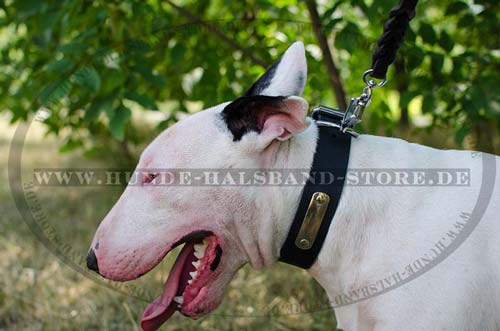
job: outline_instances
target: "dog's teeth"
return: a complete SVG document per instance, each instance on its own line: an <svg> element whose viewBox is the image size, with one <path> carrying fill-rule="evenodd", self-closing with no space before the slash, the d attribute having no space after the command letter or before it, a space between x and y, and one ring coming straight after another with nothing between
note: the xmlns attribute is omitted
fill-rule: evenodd
<svg viewBox="0 0 500 331"><path fill-rule="evenodd" d="M206 241L201 242L203 243L195 244L194 246L195 250L200 251L204 251L206 246Z"/></svg>
<svg viewBox="0 0 500 331"><path fill-rule="evenodd" d="M192 279L194 279L196 277L197 273L197 271L194 271L189 273Z"/></svg>
<svg viewBox="0 0 500 331"><path fill-rule="evenodd" d="M197 270L200 265L200 261L193 261L192 264Z"/></svg>
<svg viewBox="0 0 500 331"><path fill-rule="evenodd" d="M191 279L189 280L188 280L187 284L189 285L194 281Z"/></svg>
<svg viewBox="0 0 500 331"><path fill-rule="evenodd" d="M183 297L181 296L175 296L173 301L179 304L180 305L182 305L183 301Z"/></svg>
<svg viewBox="0 0 500 331"><path fill-rule="evenodd" d="M194 247L194 255L199 259L200 259L204 256L206 245L202 243L203 244L195 244Z"/></svg>

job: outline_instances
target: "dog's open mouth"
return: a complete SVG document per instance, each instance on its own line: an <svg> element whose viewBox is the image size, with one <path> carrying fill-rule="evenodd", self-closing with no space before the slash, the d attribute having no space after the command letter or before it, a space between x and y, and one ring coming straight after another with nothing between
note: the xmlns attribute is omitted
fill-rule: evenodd
<svg viewBox="0 0 500 331"><path fill-rule="evenodd" d="M194 306L196 299L201 290L208 282L219 264L222 254L222 249L219 244L218 237L207 231L198 231L188 235L178 242L172 248L184 243L185 244L178 256L172 269L169 275L161 296L158 298L145 309L141 322L141 326L144 331L153 331L158 329L165 321L169 319L176 310L180 310L183 313L188 313L196 309Z"/></svg>

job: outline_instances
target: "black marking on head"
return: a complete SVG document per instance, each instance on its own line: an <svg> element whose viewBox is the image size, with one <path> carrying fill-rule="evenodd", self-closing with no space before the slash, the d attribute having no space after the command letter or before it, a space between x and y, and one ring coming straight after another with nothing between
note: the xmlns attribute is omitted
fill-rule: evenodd
<svg viewBox="0 0 500 331"><path fill-rule="evenodd" d="M244 96L237 99L225 107L222 111L222 116L233 136L233 141L240 141L244 134L245 134L251 131L261 132L264 124L264 117L266 110L276 109L280 107L282 102L287 97L281 96L270 96L257 95L253 96Z"/></svg>
<svg viewBox="0 0 500 331"><path fill-rule="evenodd" d="M250 89L245 92L243 96L253 96L258 95L265 89L269 86L275 74L276 70L278 66L281 61L282 57L280 57L272 66L268 68L264 74L250 87Z"/></svg>

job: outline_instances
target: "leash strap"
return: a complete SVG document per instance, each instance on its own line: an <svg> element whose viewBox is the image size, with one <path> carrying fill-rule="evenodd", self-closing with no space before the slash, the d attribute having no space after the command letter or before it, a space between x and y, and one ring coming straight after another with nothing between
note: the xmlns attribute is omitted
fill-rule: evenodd
<svg viewBox="0 0 500 331"><path fill-rule="evenodd" d="M389 66L395 59L397 51L401 45L405 34L409 26L409 22L415 15L415 10L418 0L400 0L398 6L392 8L388 20L384 26L384 31L382 35L378 40L376 49L372 56L372 71L370 75L372 78L385 79L387 71Z"/></svg>
<svg viewBox="0 0 500 331"><path fill-rule="evenodd" d="M349 158L351 139L351 134L342 132L338 127L318 125L318 140L310 173L309 179L304 187L299 205L285 242L280 251L280 261L302 268L307 269L315 262L325 240L329 228L339 204L345 180ZM301 237L303 225L310 226L312 224L304 224L307 220L306 214L310 212L311 200L322 197L317 194L325 193L329 197L324 215L315 215L318 228L316 230L315 238ZM324 112L312 116L318 121L325 122L331 122L337 119ZM321 174L333 174L333 182L323 180Z"/></svg>

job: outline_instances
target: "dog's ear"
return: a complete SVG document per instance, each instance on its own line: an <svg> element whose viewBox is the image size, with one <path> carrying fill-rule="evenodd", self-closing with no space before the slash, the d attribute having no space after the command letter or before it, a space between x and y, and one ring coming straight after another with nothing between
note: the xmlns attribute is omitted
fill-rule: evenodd
<svg viewBox="0 0 500 331"><path fill-rule="evenodd" d="M279 140L285 140L294 134L301 132L307 127L306 116L308 109L308 105L307 101L300 97L292 96L293 97L255 95L257 96L247 96L241 97L226 106L222 112L223 117L227 125L233 136L233 141L241 140L244 134L253 131L258 132L258 140L257 144L260 148L264 148L276 139Z"/></svg>
<svg viewBox="0 0 500 331"><path fill-rule="evenodd" d="M298 96L302 94L307 76L307 67L304 46L302 42L298 41L291 45L283 55L258 79L244 95L245 96L267 95L268 96L289 96L293 95Z"/></svg>

